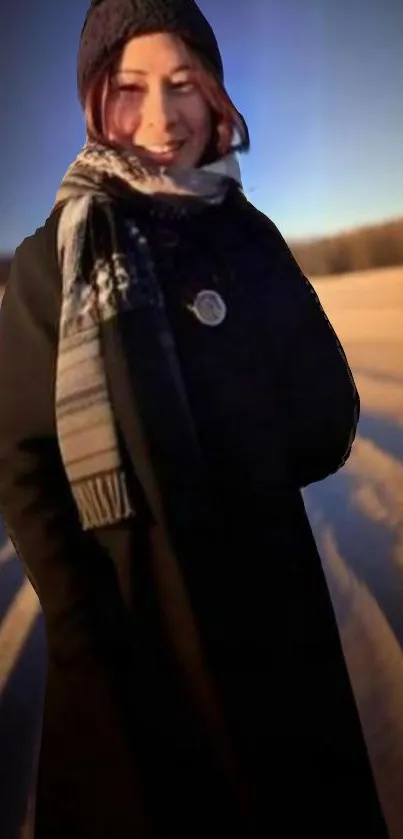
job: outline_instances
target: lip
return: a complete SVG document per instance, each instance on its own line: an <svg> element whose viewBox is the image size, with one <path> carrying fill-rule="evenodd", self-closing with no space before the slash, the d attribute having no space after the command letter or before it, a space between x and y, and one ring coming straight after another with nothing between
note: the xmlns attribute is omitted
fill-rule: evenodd
<svg viewBox="0 0 403 839"><path fill-rule="evenodd" d="M140 147L139 152L148 159L157 164L162 165L169 165L174 162L185 141L176 141L178 142L164 144L160 146Z"/></svg>

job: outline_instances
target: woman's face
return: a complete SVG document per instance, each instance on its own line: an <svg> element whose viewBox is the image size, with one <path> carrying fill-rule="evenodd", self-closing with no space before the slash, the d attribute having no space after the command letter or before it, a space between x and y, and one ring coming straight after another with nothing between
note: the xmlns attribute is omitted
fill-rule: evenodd
<svg viewBox="0 0 403 839"><path fill-rule="evenodd" d="M125 147L133 147L139 156L163 165L197 166L209 142L212 128L209 108L193 78L191 56L183 43L171 34L157 33L133 38L126 44L114 69L104 111L105 119L104 129L107 139Z"/></svg>

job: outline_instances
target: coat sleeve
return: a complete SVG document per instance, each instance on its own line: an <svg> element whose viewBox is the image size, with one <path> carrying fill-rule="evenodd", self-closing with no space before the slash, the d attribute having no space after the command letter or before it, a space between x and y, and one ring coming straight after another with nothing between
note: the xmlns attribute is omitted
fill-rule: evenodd
<svg viewBox="0 0 403 839"><path fill-rule="evenodd" d="M45 617L49 652L54 660L65 662L93 648L98 640L97 614L92 573L97 569L97 580L102 579L102 569L107 567L106 557L98 555L100 550L94 537L81 529L74 503L61 461L55 429L54 392L58 328L61 300L61 286L56 253L56 223L50 222L21 244L15 253L0 312L0 512L10 538L38 595Z"/></svg>
<svg viewBox="0 0 403 839"><path fill-rule="evenodd" d="M0 513L16 550L39 597L45 618L48 652L47 694L42 737L40 782L41 818L48 819L50 827L44 833L52 835L60 830L60 790L75 801L74 823L82 822L83 836L95 823L101 836L124 832L123 823L132 835L145 835L139 827L144 814L136 803L137 773L128 735L127 716L124 706L126 693L121 677L127 667L126 629L111 560L94 535L82 530L62 464L55 431L54 392L61 285L56 256L56 227L40 230L17 249L11 268L0 313Z"/></svg>
<svg viewBox="0 0 403 839"><path fill-rule="evenodd" d="M360 413L360 398L344 350L312 285L301 270L281 234L272 222L265 218L272 266L268 283L270 318L269 338L271 357L276 369L276 388L279 402L281 426L285 449L292 474L300 488L321 480L338 471L349 457L355 437Z"/></svg>

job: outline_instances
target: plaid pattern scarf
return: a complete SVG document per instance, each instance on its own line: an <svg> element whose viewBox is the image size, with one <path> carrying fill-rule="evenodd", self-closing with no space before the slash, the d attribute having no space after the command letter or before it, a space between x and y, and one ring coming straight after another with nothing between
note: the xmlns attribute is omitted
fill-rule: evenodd
<svg viewBox="0 0 403 839"><path fill-rule="evenodd" d="M56 422L61 456L84 530L96 528L136 515L136 511L131 498L119 448L113 410L110 400L102 349L102 324L124 312L148 302L163 309L164 305L145 238L132 221L125 231L115 218L114 201L121 196L127 199L139 191L166 201L177 201L191 197L210 203L222 202L231 181L240 179L236 158L230 157L204 168L167 171L157 167L146 168L133 153L87 143L75 162L68 169L56 197L55 208L62 205L58 229L58 254L62 277L62 299L56 379Z"/></svg>

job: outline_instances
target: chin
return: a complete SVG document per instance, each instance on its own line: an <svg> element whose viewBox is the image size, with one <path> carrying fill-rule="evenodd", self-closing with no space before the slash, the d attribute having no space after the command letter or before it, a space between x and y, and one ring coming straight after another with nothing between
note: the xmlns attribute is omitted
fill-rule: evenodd
<svg viewBox="0 0 403 839"><path fill-rule="evenodd" d="M203 154L203 150L199 152L192 149L184 149L181 154L179 154L177 159L174 165L186 168L191 168L199 166L201 162Z"/></svg>

